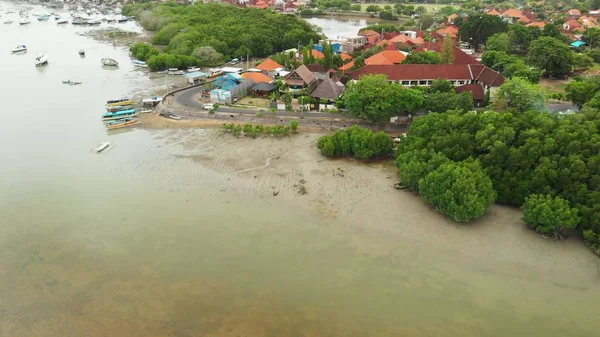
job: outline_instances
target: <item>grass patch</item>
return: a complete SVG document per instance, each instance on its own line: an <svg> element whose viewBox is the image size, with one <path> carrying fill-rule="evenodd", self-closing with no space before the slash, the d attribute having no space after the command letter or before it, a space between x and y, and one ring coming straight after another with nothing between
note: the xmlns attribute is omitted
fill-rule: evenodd
<svg viewBox="0 0 600 337"><path fill-rule="evenodd" d="M542 78L539 82L540 86L545 90L547 94L562 93L564 93L564 90L566 86L571 80L552 80L544 78Z"/></svg>

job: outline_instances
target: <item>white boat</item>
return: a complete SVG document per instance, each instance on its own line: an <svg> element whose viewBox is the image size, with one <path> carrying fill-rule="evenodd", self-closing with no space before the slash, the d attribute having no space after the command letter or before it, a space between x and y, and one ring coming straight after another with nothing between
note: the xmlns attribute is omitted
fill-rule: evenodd
<svg viewBox="0 0 600 337"><path fill-rule="evenodd" d="M68 23L68 19L64 18L66 19L59 19L55 22L58 24L66 24Z"/></svg>
<svg viewBox="0 0 600 337"><path fill-rule="evenodd" d="M180 70L179 70L176 68L169 68L168 71L169 71L168 74L171 75L184 75L184 71Z"/></svg>
<svg viewBox="0 0 600 337"><path fill-rule="evenodd" d="M27 51L27 49L26 45L18 45L13 48L12 53L16 53L20 52Z"/></svg>
<svg viewBox="0 0 600 337"><path fill-rule="evenodd" d="M135 67L139 67L146 68L148 67L146 62L141 61L137 60L134 60L133 63Z"/></svg>
<svg viewBox="0 0 600 337"><path fill-rule="evenodd" d="M30 24L30 20L26 18L22 18L19 22L20 25L23 25Z"/></svg>
<svg viewBox="0 0 600 337"><path fill-rule="evenodd" d="M102 58L101 61L102 65L109 66L118 66L119 63L115 60L110 58Z"/></svg>
<svg viewBox="0 0 600 337"><path fill-rule="evenodd" d="M13 20L9 18L9 19L4 20L4 22L2 23L6 24L10 24L14 21Z"/></svg>
<svg viewBox="0 0 600 337"><path fill-rule="evenodd" d="M200 68L196 67L191 67L189 68L185 71L189 73L192 72L196 72L201 70Z"/></svg>
<svg viewBox="0 0 600 337"><path fill-rule="evenodd" d="M35 62L36 67L39 67L48 63L48 60L46 55L44 54L40 54L39 56L35 58L36 64Z"/></svg>
<svg viewBox="0 0 600 337"><path fill-rule="evenodd" d="M109 142L105 142L97 145L94 149L94 150L96 153L100 153L101 152L107 148L111 145Z"/></svg>

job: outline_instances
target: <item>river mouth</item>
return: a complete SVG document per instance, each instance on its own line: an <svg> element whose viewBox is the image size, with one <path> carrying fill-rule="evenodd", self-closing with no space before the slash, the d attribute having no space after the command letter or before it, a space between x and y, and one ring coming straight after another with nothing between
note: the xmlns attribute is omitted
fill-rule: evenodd
<svg viewBox="0 0 600 337"><path fill-rule="evenodd" d="M411 336L595 336L599 296L598 259L574 239L562 243L546 240L523 227L518 210L495 205L482 219L465 226L449 221L412 193L394 190L396 171L383 163L366 164L349 160L332 160L322 157L314 145L320 135L304 131L289 138L235 138L218 130L182 126L154 115L145 115L140 126L120 132L106 132L99 120L104 101L130 93L151 91L172 81L168 78L154 79L130 65L127 49L78 35L79 29L34 22L28 27L0 26L0 42L6 49L25 42L32 52L21 56L0 53L0 68L6 99L0 131L2 161L0 177L0 335L13 336ZM51 63L41 72L31 62L38 51L47 51ZM120 60L120 69L106 72L98 61L105 55ZM101 140L116 144L109 152L98 155L88 151ZM81 86L63 86L61 79L83 80ZM76 52L85 47L85 60Z"/></svg>

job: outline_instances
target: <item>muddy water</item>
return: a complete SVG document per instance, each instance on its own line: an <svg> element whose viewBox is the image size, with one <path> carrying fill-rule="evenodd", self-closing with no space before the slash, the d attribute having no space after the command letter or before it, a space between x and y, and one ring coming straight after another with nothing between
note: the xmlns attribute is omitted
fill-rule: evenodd
<svg viewBox="0 0 600 337"><path fill-rule="evenodd" d="M517 212L495 206L483 221L466 228L457 226L437 215L415 197L391 191L385 169L322 160L311 146L315 136L302 135L289 140L237 140L202 129L149 130L142 127L108 134L98 120L104 100L159 85L168 80L154 80L130 67L126 50L78 36L78 27L57 28L53 22L34 22L28 27L0 25L0 68L3 104L0 137L0 336L418 336L597 336L600 293L596 258L574 240L559 245L542 239L520 228ZM120 69L110 72L100 67L99 58L105 55L122 61ZM100 141L110 141L118 145L106 154L94 155L88 150ZM33 56L40 50L50 55L50 65L40 70L33 67ZM31 53L13 56L8 52L16 43L28 44ZM309 195L300 198L294 191L300 180L307 180ZM62 79L81 80L85 84L71 88L60 83ZM81 60L76 52L83 47L89 55ZM344 178L330 173L344 166ZM266 166L267 157L281 157Z"/></svg>

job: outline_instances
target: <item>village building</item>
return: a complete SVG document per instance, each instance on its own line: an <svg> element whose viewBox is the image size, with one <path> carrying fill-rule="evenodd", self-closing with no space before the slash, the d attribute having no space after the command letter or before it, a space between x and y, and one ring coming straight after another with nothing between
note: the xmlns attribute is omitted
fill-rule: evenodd
<svg viewBox="0 0 600 337"><path fill-rule="evenodd" d="M288 90L290 93L297 94L304 90L311 92L317 85L317 77L304 65L300 65L297 69L293 71L284 78L284 83L288 86Z"/></svg>
<svg viewBox="0 0 600 337"><path fill-rule="evenodd" d="M346 87L343 84L328 77L322 81L310 95L312 97L316 99L315 108L318 111L334 108L334 104L336 100L340 98Z"/></svg>

